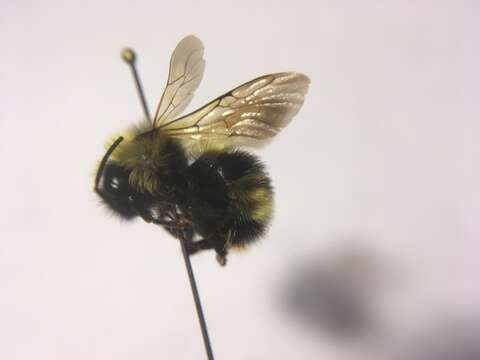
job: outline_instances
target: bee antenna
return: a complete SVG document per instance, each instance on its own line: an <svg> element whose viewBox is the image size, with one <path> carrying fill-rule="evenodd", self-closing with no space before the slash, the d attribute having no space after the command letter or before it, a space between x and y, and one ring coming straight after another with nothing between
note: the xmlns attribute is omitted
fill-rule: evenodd
<svg viewBox="0 0 480 360"><path fill-rule="evenodd" d="M151 122L151 118L150 115L144 94L143 88L137 71L136 64L136 54L134 50L130 48L124 48L121 52L121 56L124 61L128 64L132 72L135 82L138 95L139 96L144 113L148 121Z"/></svg>
<svg viewBox="0 0 480 360"><path fill-rule="evenodd" d="M95 190L98 194L99 190L99 183L105 166L110 156L118 145L119 145L122 140L123 142L123 137L119 137L109 148L102 159L96 175L95 182Z"/></svg>

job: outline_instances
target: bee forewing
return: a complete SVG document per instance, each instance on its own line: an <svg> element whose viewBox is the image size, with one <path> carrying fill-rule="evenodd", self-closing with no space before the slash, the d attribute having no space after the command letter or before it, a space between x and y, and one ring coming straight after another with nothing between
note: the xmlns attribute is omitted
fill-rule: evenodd
<svg viewBox="0 0 480 360"><path fill-rule="evenodd" d="M227 146L229 142L239 145L245 138L245 144L251 145L251 140L265 140L274 136L286 126L302 106L310 81L306 75L293 72L285 72L262 76L244 84L219 97L197 110L180 118L167 122L160 126L162 132L166 132L176 137L191 140L217 139L225 141Z"/></svg>
<svg viewBox="0 0 480 360"><path fill-rule="evenodd" d="M198 87L203 76L205 64L203 57L204 50L202 42L196 36L190 35L181 40L173 52L171 57L169 75L166 87L158 104L154 118L153 126L157 127L166 121L172 119L181 114L188 105L193 97L194 92Z"/></svg>

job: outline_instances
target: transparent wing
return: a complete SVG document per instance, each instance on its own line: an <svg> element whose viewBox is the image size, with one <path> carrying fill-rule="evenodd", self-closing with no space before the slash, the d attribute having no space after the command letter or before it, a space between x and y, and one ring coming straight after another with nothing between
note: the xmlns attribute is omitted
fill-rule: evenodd
<svg viewBox="0 0 480 360"><path fill-rule="evenodd" d="M162 132L166 132L176 137L187 140L224 140L226 145L232 144L239 145L251 145L250 140L265 140L274 136L285 127L299 110L302 105L309 86L309 78L302 73L286 72L267 75L257 78L238 87L212 101L199 109L185 116L163 124L159 128Z"/></svg>
<svg viewBox="0 0 480 360"><path fill-rule="evenodd" d="M167 120L172 119L181 114L193 98L193 94L199 85L203 76L205 64L203 57L204 50L202 42L196 36L190 35L181 40L173 52L171 57L169 75L166 87L162 95L156 110L153 123L153 127L157 127Z"/></svg>

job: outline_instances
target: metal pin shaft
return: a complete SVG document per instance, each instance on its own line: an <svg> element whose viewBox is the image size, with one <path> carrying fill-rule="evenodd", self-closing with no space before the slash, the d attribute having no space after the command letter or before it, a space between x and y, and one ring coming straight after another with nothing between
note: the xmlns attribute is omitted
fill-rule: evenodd
<svg viewBox="0 0 480 360"><path fill-rule="evenodd" d="M202 307L198 291L189 256L186 249L184 240L180 240L183 255L187 271L192 292L194 299L198 317L201 328L204 343L207 356L209 360L213 360L214 359L207 328L206 322L204 316Z"/></svg>
<svg viewBox="0 0 480 360"><path fill-rule="evenodd" d="M189 256L186 249L184 241L186 239L180 239L181 246L184 259L192 292L201 329L203 339L208 360L214 360L213 354L208 333L208 331L196 283ZM150 122L151 120L150 115L144 94L142 85L135 66L136 54L132 49L127 48L122 51L121 55L124 61L130 66L135 82L137 90L142 106L145 115Z"/></svg>
<svg viewBox="0 0 480 360"><path fill-rule="evenodd" d="M132 48L124 48L121 53L122 58L129 66L132 72L136 86L138 95L140 99L143 110L147 120L151 122L151 118L150 115L144 94L143 89L136 67L136 55Z"/></svg>

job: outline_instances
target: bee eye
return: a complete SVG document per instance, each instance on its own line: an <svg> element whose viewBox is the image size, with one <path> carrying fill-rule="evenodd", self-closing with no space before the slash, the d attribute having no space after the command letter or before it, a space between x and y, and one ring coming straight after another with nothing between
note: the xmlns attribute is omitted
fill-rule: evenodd
<svg viewBox="0 0 480 360"><path fill-rule="evenodd" d="M119 189L120 185L119 179L115 177L115 178L112 179L111 182L110 186L114 189Z"/></svg>
<svg viewBox="0 0 480 360"><path fill-rule="evenodd" d="M116 176L111 178L108 184L109 188L113 191L118 192L124 191L128 186L126 179L119 177Z"/></svg>

